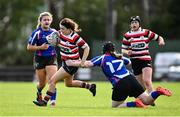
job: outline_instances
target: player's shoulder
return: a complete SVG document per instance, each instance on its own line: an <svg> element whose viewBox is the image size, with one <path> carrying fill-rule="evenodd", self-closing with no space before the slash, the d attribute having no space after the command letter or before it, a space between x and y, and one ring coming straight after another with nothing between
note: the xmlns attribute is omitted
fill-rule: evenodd
<svg viewBox="0 0 180 117"><path fill-rule="evenodd" d="M71 32L73 33L69 36L74 37L80 37L80 35L76 32Z"/></svg>
<svg viewBox="0 0 180 117"><path fill-rule="evenodd" d="M131 33L131 31L126 31L128 32L124 33L123 37L124 35L124 38L128 39L130 37Z"/></svg>
<svg viewBox="0 0 180 117"><path fill-rule="evenodd" d="M41 29L40 31L40 28L35 29L34 31L32 31L31 35L33 36L39 33L40 33Z"/></svg>
<svg viewBox="0 0 180 117"><path fill-rule="evenodd" d="M52 28L50 28L50 31L54 32L58 32L56 29Z"/></svg>

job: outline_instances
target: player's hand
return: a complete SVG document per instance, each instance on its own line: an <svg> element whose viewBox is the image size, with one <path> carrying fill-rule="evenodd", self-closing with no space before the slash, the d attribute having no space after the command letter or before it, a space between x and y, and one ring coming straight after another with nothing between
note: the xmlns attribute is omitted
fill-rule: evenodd
<svg viewBox="0 0 180 117"><path fill-rule="evenodd" d="M41 50L47 50L49 47L49 45L45 43L43 43L40 47Z"/></svg>
<svg viewBox="0 0 180 117"><path fill-rule="evenodd" d="M65 61L67 66L80 67L80 63L82 63L78 60L67 60Z"/></svg>
<svg viewBox="0 0 180 117"><path fill-rule="evenodd" d="M129 57L132 53L132 50L128 50L127 54Z"/></svg>
<svg viewBox="0 0 180 117"><path fill-rule="evenodd" d="M159 44L160 46L164 46L165 44L165 42L163 38L161 36L159 39Z"/></svg>
<svg viewBox="0 0 180 117"><path fill-rule="evenodd" d="M80 65L82 68L87 67L85 65L85 61L83 60L82 59Z"/></svg>

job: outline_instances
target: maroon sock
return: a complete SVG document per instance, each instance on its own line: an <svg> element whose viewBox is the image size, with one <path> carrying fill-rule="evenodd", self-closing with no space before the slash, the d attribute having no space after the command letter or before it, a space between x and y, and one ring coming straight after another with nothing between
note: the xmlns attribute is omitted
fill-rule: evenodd
<svg viewBox="0 0 180 117"><path fill-rule="evenodd" d="M81 85L82 88L90 89L91 85L89 83L83 82Z"/></svg>
<svg viewBox="0 0 180 117"><path fill-rule="evenodd" d="M44 96L44 101L47 103L53 94L52 92L47 91L46 94L45 98Z"/></svg>

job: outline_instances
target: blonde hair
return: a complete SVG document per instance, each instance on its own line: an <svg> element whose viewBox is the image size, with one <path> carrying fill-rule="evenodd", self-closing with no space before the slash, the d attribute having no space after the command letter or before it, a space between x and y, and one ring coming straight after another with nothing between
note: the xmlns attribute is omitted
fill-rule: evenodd
<svg viewBox="0 0 180 117"><path fill-rule="evenodd" d="M48 12L44 12L40 13L40 14L38 18L38 22L37 27L38 29L41 25L41 21L43 16L48 16L52 19L53 19L52 16L52 14Z"/></svg>
<svg viewBox="0 0 180 117"><path fill-rule="evenodd" d="M71 29L76 32L78 32L82 31L79 26L76 22L69 18L64 18L60 21L59 25L61 26L61 25L67 28L67 29Z"/></svg>

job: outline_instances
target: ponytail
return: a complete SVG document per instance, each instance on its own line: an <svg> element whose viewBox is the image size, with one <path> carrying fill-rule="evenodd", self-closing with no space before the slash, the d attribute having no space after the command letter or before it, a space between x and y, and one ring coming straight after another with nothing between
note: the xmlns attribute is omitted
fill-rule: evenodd
<svg viewBox="0 0 180 117"><path fill-rule="evenodd" d="M64 18L60 21L59 25L61 26L59 27L63 26L67 28L68 29L70 29L76 32L78 32L82 31L78 24L76 22L69 18Z"/></svg>

